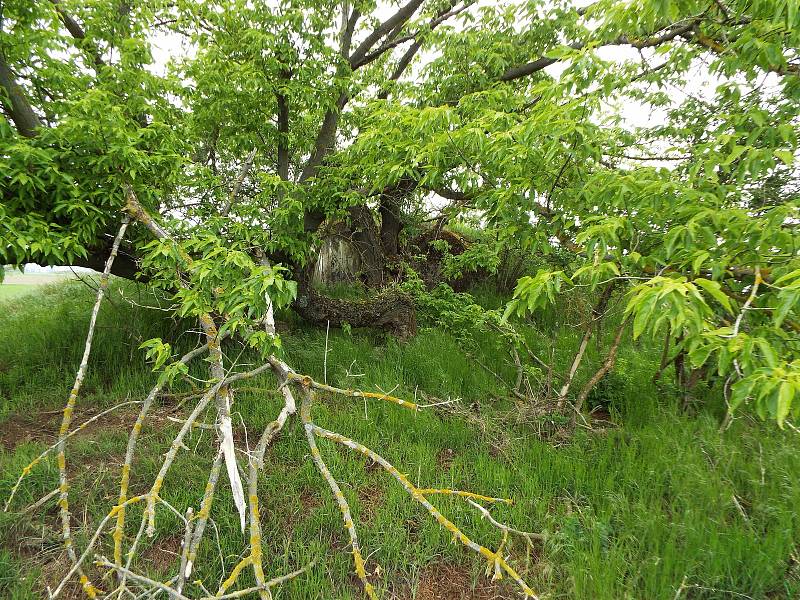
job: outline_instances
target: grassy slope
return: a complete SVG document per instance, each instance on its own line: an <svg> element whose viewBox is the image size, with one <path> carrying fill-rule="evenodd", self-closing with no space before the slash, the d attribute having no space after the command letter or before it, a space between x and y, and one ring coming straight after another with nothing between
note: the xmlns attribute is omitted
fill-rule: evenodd
<svg viewBox="0 0 800 600"><path fill-rule="evenodd" d="M730 598L733 591L754 598L797 598L800 594L795 558L800 537L800 462L796 437L741 418L722 436L717 432L719 416L705 410L691 417L674 409L675 400L649 383L655 367L637 347L623 347L619 364L622 400L617 408L620 427L576 434L568 443L553 444L534 435L544 423L515 423L515 410L495 380L466 357L455 340L440 330L427 330L404 345L364 332L330 332L327 377L331 383L364 388L378 388L408 397L460 398L464 416L432 412L412 415L393 405L321 397L316 421L371 446L424 486L460 488L515 498L515 506L493 508L494 516L516 528L549 533L548 541L529 552L517 541L511 552L533 587L549 598L612 599L624 598L673 599L684 582L683 598ZM76 283L48 290L17 309L0 308L0 330L7 332L0 350L0 427L31 421L35 440L0 452L0 499L4 499L22 467L53 440L40 432L50 422L38 413L62 407L80 355L92 295ZM268 573L282 573L319 556L319 564L306 576L284 586L276 598L360 598L337 508L307 455L301 428L293 421L270 451L261 484ZM327 443L320 446L354 510L370 572L380 565L376 586L408 598L437 561L461 565L470 575L465 583L478 582L484 568L478 559L454 544L386 475ZM127 396L139 398L153 380L135 347L143 340L178 329L158 312L129 306L115 293L102 311L90 371L75 423ZM61 552L56 534L41 529L56 522L52 502L44 515L0 514L0 598L38 598L43 580L52 583ZM127 433L119 419L100 425L94 435L77 437L70 446L75 523L96 523L114 498ZM194 435L173 469L162 494L180 510L198 503L211 455L208 432ZM222 572L219 552L229 571L245 546L224 483L212 514L222 535L219 547L212 541L203 546L204 570L195 573L214 589ZM142 492L154 476L175 428L164 416L174 405L160 407L161 419L144 431L133 489ZM280 404L273 392L254 389L274 386L267 376L238 392L236 406L247 426L249 441L275 416ZM322 379L325 333L296 328L284 336L287 359L296 369ZM142 567L162 577L175 568L175 558L162 549L178 547L183 527L169 513L159 512L160 534ZM483 542L496 546L500 536L465 503L439 499L438 506ZM54 459L36 468L14 504L20 510L53 489L58 482ZM566 326L553 329L564 362L577 341L576 329ZM510 379L504 356L487 342L482 361ZM511 588L500 588L501 597L514 597Z"/></svg>

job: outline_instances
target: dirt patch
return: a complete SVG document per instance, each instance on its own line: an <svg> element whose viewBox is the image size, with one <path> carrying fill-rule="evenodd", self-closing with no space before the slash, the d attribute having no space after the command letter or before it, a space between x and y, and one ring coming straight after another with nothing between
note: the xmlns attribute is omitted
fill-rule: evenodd
<svg viewBox="0 0 800 600"><path fill-rule="evenodd" d="M70 563L58 531L57 509L53 506L45 512L43 522L38 522L24 516L2 533L1 546L12 553L21 563L20 577L32 581L34 590L43 598L48 598L47 589L55 590L69 570ZM68 600L78 600L86 597L79 582L74 577L65 586L59 597ZM96 584L99 580L99 576L90 563L84 566L90 579ZM77 533L80 528L78 525L72 532Z"/></svg>
<svg viewBox="0 0 800 600"><path fill-rule="evenodd" d="M303 514L308 514L321 505L319 494L319 492L311 488L304 487L299 497L300 504L302 508Z"/></svg>
<svg viewBox="0 0 800 600"><path fill-rule="evenodd" d="M438 466L445 470L449 470L454 461L455 455L455 451L450 448L443 448L437 453L436 460Z"/></svg>
<svg viewBox="0 0 800 600"><path fill-rule="evenodd" d="M52 497L38 508L20 516L0 533L0 547L7 549L21 562L20 574L32 580L34 588L40 597L47 598L47 588L56 589L69 569L70 562L65 552L59 532L57 497ZM68 456L68 468L73 491L70 495L73 535L77 539L84 539L85 535L93 533L97 523L88 520L89 503L104 498L116 498L119 482L119 470L124 458L122 452L110 451L101 446L96 452L92 444L77 458ZM0 424L0 447L10 452L25 442L37 442L48 446L56 443L62 416L61 409L12 415ZM103 415L75 434L71 439L99 440L106 436L128 432L135 421L140 406L131 404ZM161 572L168 572L176 566L183 536L176 534L162 539L144 554L145 560ZM147 424L160 430L175 424L165 418L173 413L165 407L153 412ZM65 587L59 597L69 600L87 597L74 577ZM101 413L103 408L81 407L74 420L72 430ZM87 561L85 568L91 581L102 589L101 574ZM101 554L109 549L101 545L96 550ZM23 509L18 500L15 509Z"/></svg>
<svg viewBox="0 0 800 600"><path fill-rule="evenodd" d="M515 598L514 591L506 588L506 586L482 576L475 581L470 571L466 568L453 565L441 564L424 569L421 573L416 586L407 586L398 594L393 595L393 600L502 600Z"/></svg>
<svg viewBox="0 0 800 600"><path fill-rule="evenodd" d="M42 575L36 583L43 598L47 598L47 589L55 590L67 573L70 562L66 551L61 550L57 553L53 553L51 560L43 560L44 557L39 557L37 562L41 565ZM58 597L67 600L79 600L87 597L77 577L73 577L64 587L64 591ZM86 565L85 571L91 582L102 589L101 575L90 565Z"/></svg>
<svg viewBox="0 0 800 600"><path fill-rule="evenodd" d="M372 482L358 490L358 494L360 506L360 521L367 523L371 522L375 517L382 505L385 497L385 489L376 482Z"/></svg>
<svg viewBox="0 0 800 600"><path fill-rule="evenodd" d="M54 410L28 414L19 414L13 415L0 424L0 445L7 450L13 451L19 445L29 442L39 442L51 445L57 441L58 432L62 418L62 410ZM114 427L113 421L120 425L121 419L119 414L110 413L92 423L73 437L79 437L89 435L98 427L105 428ZM100 411L87 411L79 416L79 422L74 425L73 429L83 422L91 418Z"/></svg>
<svg viewBox="0 0 800 600"><path fill-rule="evenodd" d="M13 450L21 444L28 442L36 442L51 443L55 442L58 428L56 420L60 421L62 411L55 411L52 413L48 412L31 415L13 415L0 424L0 445L7 450Z"/></svg>
<svg viewBox="0 0 800 600"><path fill-rule="evenodd" d="M176 534L168 537L156 540L143 554L144 560L151 564L156 571L163 575L166 575L176 568L180 559L182 547L182 537Z"/></svg>
<svg viewBox="0 0 800 600"><path fill-rule="evenodd" d="M287 532L293 531L296 526L314 510L321 505L319 491L305 486L297 497L298 503L292 506L276 507L275 511L282 511L279 515L280 526L280 530Z"/></svg>
<svg viewBox="0 0 800 600"><path fill-rule="evenodd" d="M39 442L50 445L56 443L63 413L61 409L27 414L15 414L0 423L0 447L12 452L18 445L29 442ZM129 432L135 421L138 411L138 405L129 405L104 415L73 435L73 439L78 438L95 437L99 431L120 431ZM90 419L107 409L84 408L76 412L71 429L73 431ZM155 419L167 425L172 423L165 418L172 414L169 408L158 410L152 410L147 422L153 424Z"/></svg>

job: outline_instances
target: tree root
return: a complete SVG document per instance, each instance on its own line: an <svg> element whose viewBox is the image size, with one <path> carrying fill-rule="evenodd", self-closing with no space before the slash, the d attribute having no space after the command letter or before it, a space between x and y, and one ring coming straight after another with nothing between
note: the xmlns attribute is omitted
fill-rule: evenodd
<svg viewBox="0 0 800 600"><path fill-rule="evenodd" d="M368 299L360 300L339 299L321 295L309 289L294 302L292 307L305 321L323 327L329 324L335 327L341 327L346 324L352 327L367 327L383 330L401 339L407 339L416 332L416 314L413 299L402 291L392 288L388 288Z"/></svg>

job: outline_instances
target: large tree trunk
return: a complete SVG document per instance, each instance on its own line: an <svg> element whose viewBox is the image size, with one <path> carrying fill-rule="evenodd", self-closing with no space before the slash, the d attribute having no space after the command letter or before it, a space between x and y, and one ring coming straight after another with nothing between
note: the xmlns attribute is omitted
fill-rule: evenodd
<svg viewBox="0 0 800 600"><path fill-rule="evenodd" d="M399 203L395 197L386 196L381 199L381 203L379 209L381 220L381 226L380 235L383 254L388 258L396 257L399 253L399 235L402 229L403 224L399 216L400 208Z"/></svg>
<svg viewBox="0 0 800 600"><path fill-rule="evenodd" d="M24 92L17 82L11 69L4 59L4 55L0 51L0 87L4 92L5 100L3 104L7 113L16 126L19 134L25 137L34 137L41 126L41 121L26 97Z"/></svg>
<svg viewBox="0 0 800 600"><path fill-rule="evenodd" d="M352 230L352 241L360 257L362 281L369 287L376 288L381 287L384 283L385 258L383 252L378 229L371 210L365 205L351 207L348 211Z"/></svg>
<svg viewBox="0 0 800 600"><path fill-rule="evenodd" d="M415 190L418 184L413 179L403 179L394 186L386 189L380 194L379 211L381 222L380 236L382 249L385 258L390 260L398 256L400 251L399 236L403 228L403 224L401 216L402 201Z"/></svg>

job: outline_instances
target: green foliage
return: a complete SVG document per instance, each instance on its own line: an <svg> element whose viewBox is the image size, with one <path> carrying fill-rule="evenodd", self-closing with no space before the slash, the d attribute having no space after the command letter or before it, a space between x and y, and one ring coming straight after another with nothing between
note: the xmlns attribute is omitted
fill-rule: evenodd
<svg viewBox="0 0 800 600"><path fill-rule="evenodd" d="M627 378L627 374L618 369L608 374L592 389L587 398L587 405L591 410L599 408L609 411L613 410L618 411L624 406L630 383Z"/></svg>
<svg viewBox="0 0 800 600"><path fill-rule="evenodd" d="M428 292L409 279L429 329L405 347L349 331L333 335L334 363L319 332L304 333L280 347L296 368L338 383L382 386L477 402L504 394L475 364L476 356L490 363L500 381L511 374L506 355L527 340L530 313L551 314L568 292L587 299L612 286L624 295L638 349L625 342L626 357L642 355L622 393L602 388L597 393L618 403L627 427L604 436L578 435L563 453L532 439L524 425L501 423L515 434L496 446L511 457L499 462L474 437L479 427L430 412L409 424L384 407L341 406L326 398L319 417L373 445L388 436L408 441L393 448L400 460L418 464L418 478L518 495L525 500L502 515L513 525L552 532L532 574L552 596L674 598L680 581L691 581L699 593L798 596L798 585L786 576L797 542L797 451L780 433L739 418L728 438L719 436L714 412L691 420L666 410L652 399L653 344L661 335L696 367L709 366L732 411L750 403L757 415L787 426L800 412L798 124L800 117L800 11L797 1L601 0L582 10L563 0L457 3L429 0L386 24L377 2L223 0L131 3L9 0L3 3L0 33L0 260L12 264L102 263L131 188L168 239L154 242L145 227L132 226L121 257L134 258L176 321L213 313L245 358L278 350L278 341L260 328L272 307L286 307L296 295L295 279L314 255L321 224L365 207L370 218L394 211L409 222L463 218L480 230L480 243L444 264L446 275L500 268L503 245L553 261L522 272L510 305L487 311L472 298L442 287ZM0 381L6 413L63 398L64 373L74 368L83 332L71 318L91 302L75 296L71 305L32 301L32 314L0 316L12 331L38 325L24 345L0 347ZM276 537L264 558L270 572L282 572L342 543L327 536L334 505L297 506L313 480L296 431L286 430L285 447L262 479L263 494L295 508L292 514L264 510L265 531L292 530L286 546ZM154 367L177 390L192 375L173 361L194 340L176 339L160 319L117 323L105 315L104 324L127 328L123 352L114 337L98 343L84 400L100 403L140 388ZM396 493L389 490L364 538L394 574L437 557L447 535L422 526ZM349 596L344 555L320 565L321 571L286 586L288 598ZM275 416L275 397L237 395L237 412L248 425L263 427ZM345 476L355 508L369 510L360 464L334 454L330 467ZM87 519L98 520L98 500L114 493L101 473L72 482L85 498ZM121 450L125 440L113 433L94 443L70 443L87 464ZM577 347L575 330L562 317L546 336L560 363ZM154 32L179 37L191 51L155 65ZM193 483L211 457L185 454L171 476ZM625 118L632 102L665 115L664 122L638 128ZM7 491L13 473L31 446L1 455L0 491ZM192 483L163 488L179 512L198 500ZM235 516L223 500L214 516L222 531L236 530ZM439 440L462 456L447 468L434 461ZM213 582L225 568L207 557L201 577ZM223 563L236 553L242 539L220 539ZM51 468L32 482L40 493L56 486ZM151 477L158 461L153 445L138 473ZM611 59L601 49L610 45L640 50ZM432 193L449 201L441 215L430 215ZM459 517L480 529L479 515L459 512ZM170 534L181 536L180 522L169 516ZM153 442L167 441L166 428L151 433ZM758 465L764 447L770 468Z"/></svg>
<svg viewBox="0 0 800 600"><path fill-rule="evenodd" d="M646 330L656 335L665 325L673 338L683 334L693 336L702 333L706 320L713 313L696 285L685 278L655 277L649 281L633 288L625 313L635 315L633 325L633 335L635 340Z"/></svg>
<svg viewBox="0 0 800 600"><path fill-rule="evenodd" d="M784 322L791 311L796 312L797 307L800 303L800 268L780 277L775 281L774 286L778 289L777 300L773 315L773 322L776 327L780 327Z"/></svg>
<svg viewBox="0 0 800 600"><path fill-rule="evenodd" d="M732 387L731 406L731 411L746 400L752 397L757 414L763 419L768 416L775 419L782 428L786 420L790 415L795 419L800 418L800 403L795 400L800 397L800 361L796 360L790 363L783 361L771 367L760 367L738 382Z"/></svg>
<svg viewBox="0 0 800 600"><path fill-rule="evenodd" d="M223 244L218 236L210 232L202 232L184 241L177 243L171 239L155 240L145 245L141 269L152 274L151 285L172 295L178 317L199 317L204 314L213 313L227 316L219 334L240 334L251 347L260 349L264 357L280 345L280 339L266 334L260 326L264 321L268 311L286 307L297 295L297 283L283 278L286 267L257 264L252 256L240 249L240 245ZM156 357L154 369L158 369L164 364L166 351L158 350L164 347L159 340L153 341L147 356Z"/></svg>
<svg viewBox="0 0 800 600"><path fill-rule="evenodd" d="M563 271L553 271L541 270L533 277L525 276L520 279L514 292L514 298L508 305L502 318L506 319L513 313L526 314L553 304L564 282L569 280Z"/></svg>

